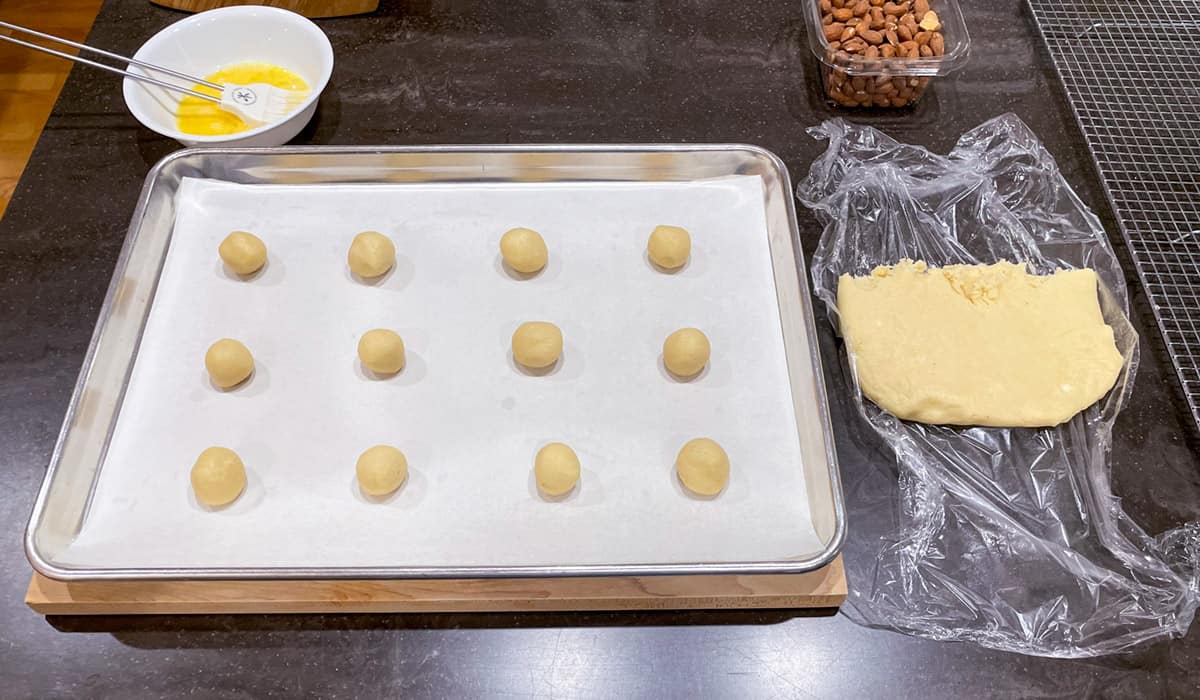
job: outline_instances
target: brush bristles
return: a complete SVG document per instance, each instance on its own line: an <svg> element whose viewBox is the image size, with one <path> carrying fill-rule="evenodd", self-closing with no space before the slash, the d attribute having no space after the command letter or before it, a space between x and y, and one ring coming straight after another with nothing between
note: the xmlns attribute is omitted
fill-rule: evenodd
<svg viewBox="0 0 1200 700"><path fill-rule="evenodd" d="M267 112L272 118L281 118L286 116L301 106L307 99L311 93L304 91L281 91L270 101Z"/></svg>

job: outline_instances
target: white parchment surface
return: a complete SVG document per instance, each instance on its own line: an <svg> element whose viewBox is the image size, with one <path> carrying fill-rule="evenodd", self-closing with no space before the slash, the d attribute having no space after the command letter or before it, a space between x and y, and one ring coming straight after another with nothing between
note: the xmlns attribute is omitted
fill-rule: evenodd
<svg viewBox="0 0 1200 700"><path fill-rule="evenodd" d="M82 531L61 558L65 564L128 567L384 566L630 564L762 561L810 555L821 548L811 524L768 246L761 180L747 176L686 183L531 183L427 185L243 185L189 178L179 191L176 227L119 418ZM188 473L199 452L214 444L238 451L248 468L248 490L228 508L209 511L195 502ZM684 442L700 435L720 441L732 460L730 486L714 501L690 498L674 478L673 459ZM374 503L359 493L353 471L358 454L379 442L398 446L409 458L410 478L396 495ZM512 365L510 333L525 320L549 320L564 330L565 352L557 368L544 376L530 376ZM563 501L540 499L531 475L535 451L551 440L571 444L582 462L581 486ZM689 326L701 328L712 341L712 363L701 377L685 384L667 376L661 364L661 344L670 331ZM249 383L225 393L210 386L202 361L208 345L222 337L237 338L253 352L257 369ZM514 279L499 262L498 241L504 231L519 225L539 230L550 248L550 265L533 279ZM356 232L380 230L397 244L397 266L376 285L354 280L346 269L346 250ZM377 326L396 330L406 340L408 364L401 374L385 380L365 376L355 353L359 335ZM218 242L235 228L255 232L270 249L266 270L246 282L227 273L217 255ZM655 271L645 259L646 236L658 224L681 225L693 234L692 260L677 275Z"/></svg>

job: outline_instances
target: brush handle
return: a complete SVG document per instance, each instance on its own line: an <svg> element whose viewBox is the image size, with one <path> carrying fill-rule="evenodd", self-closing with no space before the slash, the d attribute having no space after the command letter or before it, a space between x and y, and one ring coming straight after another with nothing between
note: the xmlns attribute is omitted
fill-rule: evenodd
<svg viewBox="0 0 1200 700"><path fill-rule="evenodd" d="M209 101L220 103L222 98L203 93L149 76L134 73L101 63L46 47L4 35L0 35L0 39L12 43L96 68L125 76L132 79L154 84L167 89L186 94ZM218 85L214 85L216 89L224 89ZM198 81L209 86L214 84ZM1 22L2 26L11 26Z"/></svg>

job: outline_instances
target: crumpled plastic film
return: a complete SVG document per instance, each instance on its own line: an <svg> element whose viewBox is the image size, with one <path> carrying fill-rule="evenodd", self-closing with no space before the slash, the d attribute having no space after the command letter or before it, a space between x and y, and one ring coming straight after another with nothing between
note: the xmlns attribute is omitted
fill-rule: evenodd
<svg viewBox="0 0 1200 700"><path fill-rule="evenodd" d="M1200 557L1200 524L1192 523L1153 539L1124 513L1110 486L1108 456L1114 419L1129 396L1138 359L1137 336L1128 319L1128 294L1122 271L1097 217L1076 196L1034 134L1014 115L1000 116L966 133L946 157L896 141L877 130L834 118L808 132L830 144L798 187L798 197L826 224L811 269L815 291L837 326L836 291L840 274L865 275L877 266L909 258L935 265L1028 262L1036 273L1062 268L1092 267L1101 281L1101 309L1126 363L1114 389L1102 400L1060 426L1046 429L937 426L899 420L862 396L851 358L846 358L856 409L896 455L896 463L873 466L883 473L844 474L851 541L877 550L877 557L858 556L847 562L851 592L843 611L859 623L941 640L972 641L988 647L1044 656L1083 657L1119 652L1141 643L1187 632L1198 603L1197 574Z"/></svg>

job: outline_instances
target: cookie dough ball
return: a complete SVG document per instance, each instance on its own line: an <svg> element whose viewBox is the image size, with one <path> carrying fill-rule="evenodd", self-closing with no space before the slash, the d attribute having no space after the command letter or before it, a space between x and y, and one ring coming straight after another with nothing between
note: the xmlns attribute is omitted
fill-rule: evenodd
<svg viewBox="0 0 1200 700"><path fill-rule="evenodd" d="M243 462L235 452L227 448L214 446L203 450L190 471L190 481L198 501L210 507L222 506L232 502L244 491L247 480Z"/></svg>
<svg viewBox="0 0 1200 700"><path fill-rule="evenodd" d="M692 377L702 371L710 358L710 344L704 333L694 328L684 328L671 333L665 340L663 347L663 357L666 368L673 374L679 377L686 378Z"/></svg>
<svg viewBox="0 0 1200 700"><path fill-rule="evenodd" d="M357 349L359 357L365 367L378 374L393 374L400 371L404 367L405 361L405 350L402 338L395 332L385 329L376 329L366 332L360 339Z"/></svg>
<svg viewBox="0 0 1200 700"><path fill-rule="evenodd" d="M550 443L540 449L535 458L535 476L538 488L543 494L553 497L564 495L573 489L579 481L580 473L580 463L576 454L569 446L561 443Z"/></svg>
<svg viewBox="0 0 1200 700"><path fill-rule="evenodd" d="M563 344L562 334L558 327L548 322L525 322L518 327L512 337L512 350L515 361L528 368L539 369L553 365L561 355Z"/></svg>
<svg viewBox="0 0 1200 700"><path fill-rule="evenodd" d="M729 457L717 442L707 438L696 438L686 443L678 454L675 465L679 479L687 489L698 495L706 497L715 496L723 490L728 482L730 469Z"/></svg>
<svg viewBox="0 0 1200 700"><path fill-rule="evenodd" d="M253 234L242 231L233 231L220 244L218 250L220 257L229 268L239 275L249 275L257 271L265 264L267 257L267 250L263 241Z"/></svg>
<svg viewBox="0 0 1200 700"><path fill-rule="evenodd" d="M368 495L377 497L388 495L400 487L408 477L408 465L404 454L397 448L386 445L376 445L363 452L358 459L356 465L356 475L361 490Z"/></svg>
<svg viewBox="0 0 1200 700"><path fill-rule="evenodd" d="M396 257L395 247L391 240L379 232L371 231L366 231L355 236L350 247L347 259L350 268L353 273L364 278L374 278L384 274L394 266Z"/></svg>
<svg viewBox="0 0 1200 700"><path fill-rule="evenodd" d="M662 268L673 270L680 268L689 260L691 245L690 234L683 228L674 226L660 225L653 230L649 238L647 246L648 256L652 262Z"/></svg>
<svg viewBox="0 0 1200 700"><path fill-rule="evenodd" d="M246 380L252 373L254 369L254 362L251 353L241 342L227 338L216 341L207 351L205 357L205 364L213 384L223 389L227 389L235 386Z"/></svg>
<svg viewBox="0 0 1200 700"><path fill-rule="evenodd" d="M502 257L505 263L514 270L526 274L538 272L546 265L548 258L548 250L543 238L535 231L525 228L515 228L505 232L500 241L500 249Z"/></svg>

